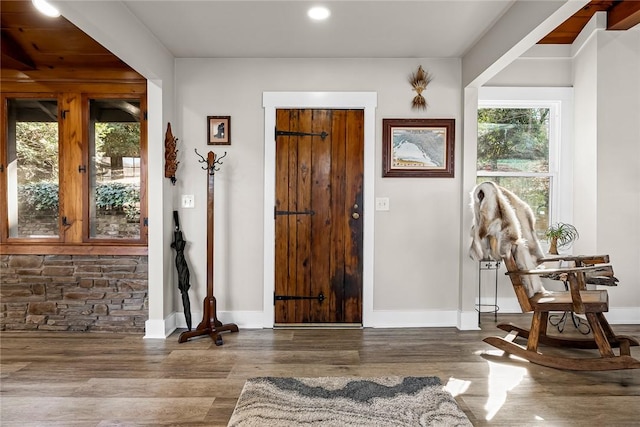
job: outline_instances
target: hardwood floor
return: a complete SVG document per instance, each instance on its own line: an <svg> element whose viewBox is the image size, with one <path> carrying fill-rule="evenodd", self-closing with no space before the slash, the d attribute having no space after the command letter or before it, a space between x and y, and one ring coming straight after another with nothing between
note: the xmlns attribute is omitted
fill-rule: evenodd
<svg viewBox="0 0 640 427"><path fill-rule="evenodd" d="M491 315L485 315L481 331L459 331L454 328L400 329L304 329L246 330L224 335L224 345L217 348L208 336L179 344L177 332L166 340L144 340L139 334L4 332L0 335L1 389L0 426L18 426L226 426L246 378L258 376L439 376L453 391L460 406L475 426L580 426L589 425L628 426L640 424L640 370L597 372L573 372L551 369L499 356L501 352L480 341L487 335L499 334ZM628 326L614 325L615 332L640 337L640 325ZM510 321L527 326L526 316L499 315L499 321ZM640 358L640 349L632 348L633 357ZM571 334L572 325L563 334Z"/></svg>

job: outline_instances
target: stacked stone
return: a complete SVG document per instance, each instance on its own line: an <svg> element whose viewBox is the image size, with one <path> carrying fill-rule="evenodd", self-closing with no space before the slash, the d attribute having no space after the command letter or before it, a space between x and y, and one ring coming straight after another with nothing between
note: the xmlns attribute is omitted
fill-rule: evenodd
<svg viewBox="0 0 640 427"><path fill-rule="evenodd" d="M1 330L97 331L144 333L144 324L148 316L148 271L147 258L143 256L28 255L2 255L0 259L0 278L2 282L0 306Z"/></svg>

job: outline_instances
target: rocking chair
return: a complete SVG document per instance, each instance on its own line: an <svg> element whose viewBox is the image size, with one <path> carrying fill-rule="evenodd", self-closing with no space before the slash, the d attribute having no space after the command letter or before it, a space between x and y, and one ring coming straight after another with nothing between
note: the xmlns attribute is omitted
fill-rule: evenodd
<svg viewBox="0 0 640 427"><path fill-rule="evenodd" d="M510 324L499 324L498 328L508 332L506 337L488 337L483 340L489 344L508 353L540 365L559 369L589 371L598 371L640 368L640 361L631 356L630 347L639 345L638 340L632 337L615 334L603 314L609 310L608 292L604 290L586 290L586 284L614 285L617 280L613 275L613 269L609 263L609 255L556 257L540 259L539 262L558 261L568 261L576 266L566 268L522 270L517 268L513 253L509 253L502 258L523 312L534 312L529 330ZM550 312L566 312L585 316L591 329L591 336L583 338L565 338L547 335L548 318ZM523 278L534 275L564 280L568 285L568 290L556 292L538 292L529 298ZM539 343L547 346L580 349L597 349L600 357L567 357L556 354L543 353L539 351ZM526 347L514 342L518 338L526 339ZM619 355L614 354L613 348L619 348Z"/></svg>

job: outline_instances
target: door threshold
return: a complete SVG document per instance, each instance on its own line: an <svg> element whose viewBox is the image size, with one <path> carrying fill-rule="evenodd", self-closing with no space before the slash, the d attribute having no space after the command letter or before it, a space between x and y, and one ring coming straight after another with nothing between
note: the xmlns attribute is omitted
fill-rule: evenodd
<svg viewBox="0 0 640 427"><path fill-rule="evenodd" d="M363 328L362 324L358 323L274 323L274 329L361 329Z"/></svg>

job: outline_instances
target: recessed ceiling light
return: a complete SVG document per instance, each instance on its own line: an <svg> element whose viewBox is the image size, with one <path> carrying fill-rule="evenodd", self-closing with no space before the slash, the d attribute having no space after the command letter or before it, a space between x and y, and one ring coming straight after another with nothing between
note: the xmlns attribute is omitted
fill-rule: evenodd
<svg viewBox="0 0 640 427"><path fill-rule="evenodd" d="M52 17L59 17L60 13L57 8L53 6L45 0L32 0L33 5L35 6L38 11L47 16Z"/></svg>
<svg viewBox="0 0 640 427"><path fill-rule="evenodd" d="M328 8L320 6L318 6L310 9L309 8L308 15L309 17L314 20L323 20L327 19L330 15L331 14Z"/></svg>

